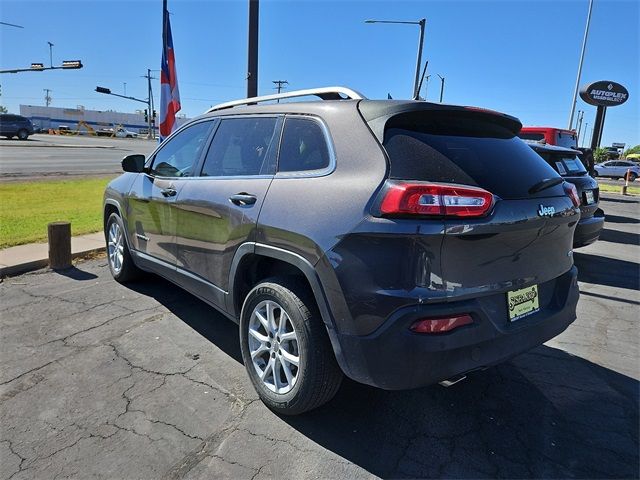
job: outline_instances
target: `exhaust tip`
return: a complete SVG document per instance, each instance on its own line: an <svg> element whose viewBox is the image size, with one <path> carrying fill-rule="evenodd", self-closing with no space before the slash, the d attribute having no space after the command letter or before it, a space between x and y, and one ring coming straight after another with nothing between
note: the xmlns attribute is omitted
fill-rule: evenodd
<svg viewBox="0 0 640 480"><path fill-rule="evenodd" d="M446 380L439 382L439 386L440 385L447 388L452 386L466 379L466 375L458 375Z"/></svg>

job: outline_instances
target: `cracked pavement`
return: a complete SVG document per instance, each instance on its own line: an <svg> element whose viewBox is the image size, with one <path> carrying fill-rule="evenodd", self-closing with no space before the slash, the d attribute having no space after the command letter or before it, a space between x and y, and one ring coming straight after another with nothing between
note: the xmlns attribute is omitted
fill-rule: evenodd
<svg viewBox="0 0 640 480"><path fill-rule="evenodd" d="M639 478L638 409L640 370L638 311L639 200L606 194L601 206L609 216L602 241L576 252L582 296L578 308L578 320L561 336L498 367L471 374L467 380L447 389L437 386L402 392L385 392L346 380L334 401L301 417L277 417L257 399L241 363L236 325L184 291L154 276L125 288L112 280L104 259L88 260L65 272L42 271L4 280L0 287L1 354L0 379L0 479L99 478L103 479L314 478L533 478Z"/></svg>

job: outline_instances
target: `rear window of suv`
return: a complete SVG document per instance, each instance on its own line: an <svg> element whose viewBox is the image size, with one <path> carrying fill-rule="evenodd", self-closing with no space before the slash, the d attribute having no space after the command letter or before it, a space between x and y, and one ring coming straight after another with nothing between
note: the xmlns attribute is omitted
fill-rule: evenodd
<svg viewBox="0 0 640 480"><path fill-rule="evenodd" d="M390 178L397 179L427 181L478 186L506 199L531 197L528 191L534 185L544 179L553 178L559 175L527 145L508 129L486 120L480 120L463 112L436 112L423 111L402 114L392 118L387 122L383 143L390 160ZM537 193L533 196L563 195L562 187L554 187Z"/></svg>
<svg viewBox="0 0 640 480"><path fill-rule="evenodd" d="M585 167L577 156L568 154L556 154L545 152L540 152L540 156L546 160L548 164L552 166L559 174L564 176L573 175L583 175L587 173Z"/></svg>

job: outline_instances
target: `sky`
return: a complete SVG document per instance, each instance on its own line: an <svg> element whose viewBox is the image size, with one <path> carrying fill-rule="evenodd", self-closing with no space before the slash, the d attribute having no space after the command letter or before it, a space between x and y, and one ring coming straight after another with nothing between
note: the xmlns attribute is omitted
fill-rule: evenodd
<svg viewBox="0 0 640 480"><path fill-rule="evenodd" d="M426 100L439 101L440 75L445 77L444 102L478 106L505 112L520 118L524 125L567 127L588 8L588 0L414 1L385 1L261 0L260 7L258 94L274 93L273 80L288 80L290 90L335 85L349 86L371 98L411 98L419 32L417 25L364 24L365 19L408 20L427 18L423 59L429 60ZM126 94L146 99L146 68L152 69L154 95L159 106L159 72L162 48L162 0L108 1L104 0L60 1L0 0L0 21L24 26L19 28L0 25L0 69L27 67L33 62L49 63L49 41L53 43L53 64L80 58L85 66L80 70L31 72L0 75L1 104L18 114L20 104L44 105L45 88L51 89L52 106L133 112L145 105L94 92L96 85L110 88L114 93ZM182 110L187 117L197 116L214 104L246 96L248 0L169 0ZM640 1L595 0L580 85L600 80L617 81L628 88L630 101L607 111L602 145L621 142L628 146L640 144L640 54L639 49ZM578 100L576 110L583 110L588 132L593 126L596 108Z"/></svg>

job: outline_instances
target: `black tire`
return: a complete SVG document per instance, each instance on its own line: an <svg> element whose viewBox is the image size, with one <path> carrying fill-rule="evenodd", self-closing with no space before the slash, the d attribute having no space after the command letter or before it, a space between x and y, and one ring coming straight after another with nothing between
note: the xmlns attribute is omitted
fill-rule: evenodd
<svg viewBox="0 0 640 480"><path fill-rule="evenodd" d="M632 182L636 180L637 179L637 175L633 172L629 172L628 179L628 181Z"/></svg>
<svg viewBox="0 0 640 480"><path fill-rule="evenodd" d="M599 176L597 170L593 170L593 174L592 175L594 178Z"/></svg>
<svg viewBox="0 0 640 480"><path fill-rule="evenodd" d="M17 132L17 136L19 140L27 140L29 135L27 130L26 129L22 129Z"/></svg>
<svg viewBox="0 0 640 480"><path fill-rule="evenodd" d="M282 277L264 280L252 289L246 297L242 310L240 321L240 341L243 360L251 381L259 396L265 405L277 413L287 415L297 415L319 407L333 398L339 389L343 375L337 363L324 323L319 314L311 293L297 285L293 278ZM284 393L277 393L271 390L258 374L251 358L249 342L249 327L255 308L266 301L274 302L286 312L295 333L299 365L295 371L296 376L289 391ZM266 359L275 358L276 352L265 351ZM278 338L277 346L279 355L284 342ZM286 381L283 370L278 370L279 379ZM275 380L272 367L272 375Z"/></svg>
<svg viewBox="0 0 640 480"><path fill-rule="evenodd" d="M105 234L107 257L109 267L112 275L115 280L121 283L125 283L139 278L142 272L137 268L132 259L130 254L125 235L124 225L120 216L116 213L112 213L108 218L105 229ZM113 249L110 240L111 230L114 225L117 225L117 229L121 232L120 244L122 247L121 251L122 257L121 261L117 262L112 254Z"/></svg>

